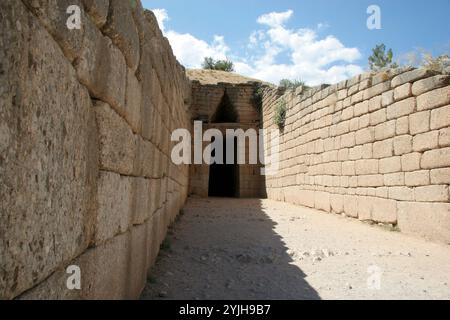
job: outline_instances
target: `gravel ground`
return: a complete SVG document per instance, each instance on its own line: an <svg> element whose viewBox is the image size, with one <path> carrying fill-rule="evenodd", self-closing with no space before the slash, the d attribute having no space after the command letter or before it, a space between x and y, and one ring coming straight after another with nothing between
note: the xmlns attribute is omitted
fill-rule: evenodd
<svg viewBox="0 0 450 320"><path fill-rule="evenodd" d="M153 270L141 299L186 299L190 300L229 299L421 299L450 299L450 247L401 234L383 227L370 225L351 219L293 205L267 200L239 199L189 199L183 214L170 230L157 263Z"/></svg>

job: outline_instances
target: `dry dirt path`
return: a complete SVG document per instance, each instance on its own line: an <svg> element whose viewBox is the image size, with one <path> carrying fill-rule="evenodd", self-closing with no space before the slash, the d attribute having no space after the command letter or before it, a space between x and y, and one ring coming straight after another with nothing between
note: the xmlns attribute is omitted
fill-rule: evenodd
<svg viewBox="0 0 450 320"><path fill-rule="evenodd" d="M450 299L450 247L429 242L350 219L305 208L268 200L228 199L190 199L179 221L172 227L142 298L147 299L392 299Z"/></svg>

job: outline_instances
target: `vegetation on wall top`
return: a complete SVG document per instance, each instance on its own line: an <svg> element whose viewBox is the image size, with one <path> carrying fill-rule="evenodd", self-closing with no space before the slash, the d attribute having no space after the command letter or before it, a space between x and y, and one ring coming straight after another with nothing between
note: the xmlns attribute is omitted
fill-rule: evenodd
<svg viewBox="0 0 450 320"><path fill-rule="evenodd" d="M393 53L392 49L389 49L386 53L386 48L385 44L378 44L380 45L376 45L376 47L372 49L372 55L368 58L370 69L374 71L378 71L384 68L396 68L399 66L394 62L393 61Z"/></svg>
<svg viewBox="0 0 450 320"><path fill-rule="evenodd" d="M281 130L283 130L285 125L287 110L287 105L285 100L284 99L280 99L278 103L275 110L275 115L274 119L275 123L279 128Z"/></svg>
<svg viewBox="0 0 450 320"><path fill-rule="evenodd" d="M294 90L301 86L308 88L305 83L304 81L298 79L292 80L286 79L282 79L279 84L279 87L285 89L294 89Z"/></svg>
<svg viewBox="0 0 450 320"><path fill-rule="evenodd" d="M216 70L220 71L231 72L235 71L234 68L234 64L232 61L228 60L216 60L211 57L205 57L203 64L202 63L202 68L206 70Z"/></svg>

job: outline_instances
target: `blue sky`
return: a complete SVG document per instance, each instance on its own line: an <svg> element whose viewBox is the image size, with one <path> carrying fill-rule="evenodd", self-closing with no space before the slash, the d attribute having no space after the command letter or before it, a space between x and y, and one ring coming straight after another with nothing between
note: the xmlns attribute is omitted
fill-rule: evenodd
<svg viewBox="0 0 450 320"><path fill-rule="evenodd" d="M405 0L259 0L143 0L144 7L154 10L166 35L171 43L177 58L186 66L192 68L199 67L204 55L220 58L228 57L236 63L237 72L275 83L282 78L299 78L313 85L325 82L337 82L367 69L367 59L375 45L382 42L394 50L395 57L402 62L408 61L412 55L418 57L422 49L435 55L448 54L450 50L450 0L431 0L427 1ZM381 8L381 30L369 30L366 25L368 6L375 4Z"/></svg>

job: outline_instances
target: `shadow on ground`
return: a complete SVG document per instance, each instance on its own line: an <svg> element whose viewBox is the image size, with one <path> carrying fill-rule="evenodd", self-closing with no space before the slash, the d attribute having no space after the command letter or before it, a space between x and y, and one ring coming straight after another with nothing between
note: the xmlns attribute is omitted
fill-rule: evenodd
<svg viewBox="0 0 450 320"><path fill-rule="evenodd" d="M157 263L153 269L141 299L210 299L214 300L233 299L320 299L318 294L305 279L305 274L296 266L291 264L293 259L287 254L287 248L281 238L274 230L275 224L265 213L260 200L252 199L190 199L183 214L170 230Z"/></svg>

